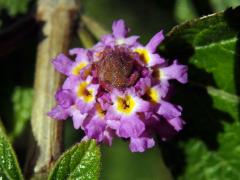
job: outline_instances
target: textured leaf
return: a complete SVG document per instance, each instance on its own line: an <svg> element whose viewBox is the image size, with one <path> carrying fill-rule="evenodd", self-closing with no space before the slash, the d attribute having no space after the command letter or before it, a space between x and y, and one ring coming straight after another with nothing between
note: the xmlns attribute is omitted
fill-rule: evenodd
<svg viewBox="0 0 240 180"><path fill-rule="evenodd" d="M10 15L14 16L18 14L19 13L25 13L27 9L29 1L30 0L0 0L0 9L7 9L9 11Z"/></svg>
<svg viewBox="0 0 240 180"><path fill-rule="evenodd" d="M60 180L73 179L92 180L96 180L99 178L100 168L100 150L99 148L94 140L92 140L85 142L81 142L81 143L74 146L69 150L64 153L59 159L51 173L49 179L52 180L56 180L54 179Z"/></svg>
<svg viewBox="0 0 240 180"><path fill-rule="evenodd" d="M20 170L19 165L18 163L14 152L9 141L8 140L6 135L1 124L1 120L0 123L0 179L15 180L19 180L23 179L23 177Z"/></svg>
<svg viewBox="0 0 240 180"><path fill-rule="evenodd" d="M164 54L170 58L178 58L182 60L189 59L189 70L190 82L188 86L180 88L179 97L176 97L176 101L180 101L184 108L184 117L187 122L183 135L183 140L180 147L184 150L181 167L185 165L185 169L180 179L207 179L239 179L240 175L240 125L239 106L240 100L239 96L240 92L240 57L238 33L239 33L239 27L240 8L233 9L228 9L225 13L221 13L188 22L175 28L170 32L165 44ZM172 166L170 161L167 163ZM172 159L172 165L175 160Z"/></svg>

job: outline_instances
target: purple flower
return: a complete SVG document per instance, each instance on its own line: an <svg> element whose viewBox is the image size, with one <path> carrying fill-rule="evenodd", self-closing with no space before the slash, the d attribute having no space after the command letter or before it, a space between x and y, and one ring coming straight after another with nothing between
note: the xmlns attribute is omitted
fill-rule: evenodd
<svg viewBox="0 0 240 180"><path fill-rule="evenodd" d="M145 101L140 98L131 90L128 91L127 90L124 94L122 93L117 91L113 92L111 97L113 104L109 109L107 113L108 113L107 116L110 122L112 120L115 122L117 119L120 123L116 127L115 129L117 134L121 137L126 138L133 137L137 137L145 130L145 126L140 117L138 113L148 111L149 107L149 103Z"/></svg>
<svg viewBox="0 0 240 180"><path fill-rule="evenodd" d="M182 110L181 106L177 106L170 103L166 101L163 101L162 99L161 104L157 112L157 113L161 115L166 119L170 119L181 116L181 112Z"/></svg>
<svg viewBox="0 0 240 180"><path fill-rule="evenodd" d="M168 66L166 66L155 69L155 74L154 72L155 77L161 81L165 81L164 82L171 80L176 80L183 84L187 83L188 79L187 72L187 66L179 64L177 60L175 60L172 65Z"/></svg>
<svg viewBox="0 0 240 180"><path fill-rule="evenodd" d="M181 106L177 106L170 103L166 102L163 101L159 108L157 112L157 114L161 115L176 131L180 131L185 123L182 119L181 117L180 119L182 109Z"/></svg>
<svg viewBox="0 0 240 180"><path fill-rule="evenodd" d="M98 98L98 102L99 102L103 110L107 110L111 105L112 101L111 103L111 96L109 94L105 93L103 94Z"/></svg>
<svg viewBox="0 0 240 180"><path fill-rule="evenodd" d="M74 48L76 49L72 49L69 51L70 55L76 55L76 57L75 61L73 61L63 54L58 55L52 62L57 71L58 71L68 76L70 75L74 75L77 76L83 71L85 67L90 64L90 60L88 55L88 51L84 49L80 48Z"/></svg>
<svg viewBox="0 0 240 180"><path fill-rule="evenodd" d="M55 98L58 104L58 105L49 112L48 115L53 118L57 120L65 120L69 115L69 108L74 104L74 100L72 96L72 94L70 90L58 90L55 95Z"/></svg>
<svg viewBox="0 0 240 180"><path fill-rule="evenodd" d="M106 128L106 124L105 122L95 118L94 118L90 120L88 124L87 124L85 128L85 132L88 138L92 138L97 140L99 142L103 141L105 128Z"/></svg>
<svg viewBox="0 0 240 180"><path fill-rule="evenodd" d="M68 89L69 87L73 92L73 94L75 98L75 104L78 108L83 114L86 113L91 110L94 106L96 102L96 96L98 92L99 85L97 84L93 84L92 81L92 77L88 76L89 77L85 80L84 80L81 78L68 78L65 82L63 86Z"/></svg>
<svg viewBox="0 0 240 180"><path fill-rule="evenodd" d="M61 105L57 105L57 106L53 108L49 113L48 111L48 116L52 117L53 119L60 120L64 120L68 118L69 116L72 117L73 121L73 125L75 129L79 129L82 126L83 122L87 116L87 115L85 112L84 114L79 111L76 107L77 106L73 105L67 108L62 107Z"/></svg>
<svg viewBox="0 0 240 180"><path fill-rule="evenodd" d="M176 118L168 119L168 123L172 125L171 126L177 131L179 131L184 127L182 126L186 123L181 119L183 118L178 117L174 117Z"/></svg>
<svg viewBox="0 0 240 180"><path fill-rule="evenodd" d="M140 57L140 58L144 63L147 67L151 67L156 65L163 64L165 61L160 55L155 52L158 46L162 41L164 38L162 30L155 35L153 37L148 43L146 46L139 45L139 46L133 48L133 51L138 53Z"/></svg>
<svg viewBox="0 0 240 180"><path fill-rule="evenodd" d="M69 115L67 111L65 110L67 109L65 109L59 105L57 105L57 106L53 108L49 113L48 111L48 116L52 117L53 119L60 120L66 120L64 119L68 118Z"/></svg>
<svg viewBox="0 0 240 180"><path fill-rule="evenodd" d="M142 96L146 94L147 90L149 90L149 89L151 86L151 79L150 77L146 77L144 78L140 78L136 84L135 87L136 93L140 94L138 95L141 96Z"/></svg>
<svg viewBox="0 0 240 180"><path fill-rule="evenodd" d="M165 38L162 31L155 34L146 45L142 45L138 40L139 36L127 36L130 30L122 19L113 22L112 29L112 34L104 35L99 42L90 49L74 48L69 51L70 58L63 54L59 54L52 62L56 70L67 76L61 88L56 92L55 97L57 104L48 114L52 118L58 120L64 120L71 116L73 123L74 129L82 129L86 136L81 140L94 139L98 142L102 142L111 146L114 137L122 138L129 141L129 147L132 152L142 152L154 146L155 142L154 138L155 134L159 134L162 139L165 140L171 137L183 128L185 123L181 117L182 111L182 107L169 102L169 90L171 90L171 80L176 80L181 83L187 83L187 67L178 63L177 59L171 64L157 53L157 48Z"/></svg>
<svg viewBox="0 0 240 180"><path fill-rule="evenodd" d="M127 26L126 28L125 22L121 19L120 20L114 21L112 27L113 34L104 35L101 40L102 42L99 44L97 44L101 46L104 45L112 46L119 45L126 45L130 47L130 46L134 46L138 44L137 41L139 37L139 36L134 35L134 36L127 37L127 35L130 30Z"/></svg>
<svg viewBox="0 0 240 180"><path fill-rule="evenodd" d="M67 108L74 104L74 99L71 91L69 90L60 90L56 92L55 98L59 105L64 108Z"/></svg>
<svg viewBox="0 0 240 180"><path fill-rule="evenodd" d="M132 152L143 152L147 149L152 148L155 144L155 142L153 138L151 137L146 137L142 136L144 137L140 137L134 138L135 137L130 138L130 142L129 147Z"/></svg>
<svg viewBox="0 0 240 180"><path fill-rule="evenodd" d="M69 111L69 115L72 117L73 121L73 125L75 129L79 129L80 127L82 128L83 121L87 118L87 113L81 113L80 110L78 110L76 106L73 106Z"/></svg>

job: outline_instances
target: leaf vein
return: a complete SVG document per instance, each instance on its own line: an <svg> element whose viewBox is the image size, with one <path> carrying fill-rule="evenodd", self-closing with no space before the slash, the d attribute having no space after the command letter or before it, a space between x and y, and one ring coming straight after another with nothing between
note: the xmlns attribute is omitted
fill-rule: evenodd
<svg viewBox="0 0 240 180"><path fill-rule="evenodd" d="M226 40L219 42L215 43L211 43L207 45L200 46L196 46L195 49L196 50L205 49L217 46L222 45L229 44L227 43L232 43L238 40L237 39L235 36L234 38L228 39L230 40Z"/></svg>

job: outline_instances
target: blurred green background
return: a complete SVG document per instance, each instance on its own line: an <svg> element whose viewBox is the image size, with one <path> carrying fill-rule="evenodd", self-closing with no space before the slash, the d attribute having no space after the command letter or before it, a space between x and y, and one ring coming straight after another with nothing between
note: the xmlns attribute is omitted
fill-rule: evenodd
<svg viewBox="0 0 240 180"><path fill-rule="evenodd" d="M36 49L39 38L39 30L41 25L36 22L34 18L34 13L36 6L36 1L32 0L0 0L0 75L1 79L0 98L0 117L2 117L4 124L13 143L22 167L26 156L27 148L25 145L25 140L29 132L29 122L33 90L32 89L33 84ZM140 35L143 43L147 42L149 38L162 29L166 33L174 26L184 21L223 10L231 6L236 6L240 4L240 0L153 0L149 1L145 0L81 0L81 14L87 15L103 26L106 30L111 30L111 25L113 20L121 18L125 20L131 29L131 33ZM167 143L159 141L159 145L143 154L132 154L128 149L128 143L120 140L115 140L111 148L102 145L102 168L101 179L108 180L123 180L134 179L138 180L159 179L168 179L180 177L184 170L185 159L182 159L182 150L177 154L171 154L178 152L171 150L177 148L173 140L167 145L169 149L164 148L164 154L165 164L163 161L161 147L165 147ZM81 140L82 133L74 130L70 121L65 123L65 149ZM79 46L83 44L76 36L72 46ZM172 155L175 159L175 161L170 160Z"/></svg>

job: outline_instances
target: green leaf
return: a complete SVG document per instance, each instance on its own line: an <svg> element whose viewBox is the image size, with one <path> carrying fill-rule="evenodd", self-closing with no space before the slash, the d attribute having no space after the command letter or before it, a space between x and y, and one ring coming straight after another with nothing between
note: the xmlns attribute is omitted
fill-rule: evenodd
<svg viewBox="0 0 240 180"><path fill-rule="evenodd" d="M188 85L180 88L176 100L179 104L183 104L184 112L184 118L187 122L180 145L185 155L181 158L183 159L181 164L185 169L181 172L174 173L180 175L180 179L192 179L192 177L197 180L209 179L213 180L222 179L239 179L240 175L240 122L240 117L239 113L240 107L240 67L239 40L238 36L239 30L240 7L235 9L228 9L225 13L221 13L205 17L191 21L176 27L170 32L165 42L165 46L161 48L166 57L173 59L177 58L183 61L189 60L189 75L190 81ZM174 159L171 163L174 164Z"/></svg>
<svg viewBox="0 0 240 180"><path fill-rule="evenodd" d="M92 180L96 180L99 178L100 170L100 150L95 141L94 140L91 140L82 142L74 146L69 150L64 153L59 159L56 164L49 177L49 180L53 180L55 179L60 180L73 179Z"/></svg>
<svg viewBox="0 0 240 180"><path fill-rule="evenodd" d="M30 0L0 0L0 9L7 9L10 15L14 16L20 13L25 13L27 10L28 5L29 1Z"/></svg>
<svg viewBox="0 0 240 180"><path fill-rule="evenodd" d="M12 147L11 146L10 142L9 142L5 133L2 126L1 121L0 122L0 179L17 180L22 180L23 178L17 159Z"/></svg>
<svg viewBox="0 0 240 180"><path fill-rule="evenodd" d="M210 0L210 2L212 6L215 11L221 11L225 9L230 7L234 7L239 5L239 0Z"/></svg>
<svg viewBox="0 0 240 180"><path fill-rule="evenodd" d="M175 11L174 9L176 20L179 22L181 22L192 19L196 17L197 17L197 13L194 6L193 5L193 4L191 0L177 0L175 3Z"/></svg>
<svg viewBox="0 0 240 180"><path fill-rule="evenodd" d="M22 133L27 122L30 118L31 114L32 100L33 92L32 88L28 88L18 87L14 90L12 98L14 114L14 123L13 121L14 126L13 130L10 135L11 139L13 139Z"/></svg>

